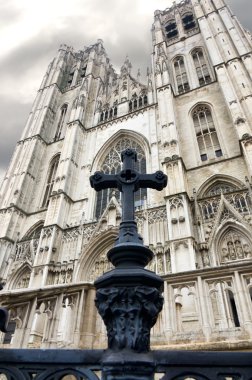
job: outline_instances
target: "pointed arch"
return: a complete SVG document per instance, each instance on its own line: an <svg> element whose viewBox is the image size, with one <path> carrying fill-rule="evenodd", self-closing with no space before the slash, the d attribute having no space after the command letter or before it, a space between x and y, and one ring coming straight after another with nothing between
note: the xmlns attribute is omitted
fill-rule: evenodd
<svg viewBox="0 0 252 380"><path fill-rule="evenodd" d="M246 187L244 183L238 179L234 177L223 174L215 174L206 180L199 188L197 192L197 197L200 198L216 195L223 193L224 194L228 192L239 190L240 190Z"/></svg>
<svg viewBox="0 0 252 380"><path fill-rule="evenodd" d="M114 228L104 232L103 231L92 239L81 256L78 268L76 275L76 281L79 282L85 281L86 282L92 282L110 268L111 266L107 259L107 254L108 250L114 246L115 240L118 234L118 228ZM97 267L96 263L102 263L103 261L104 265L103 268Z"/></svg>
<svg viewBox="0 0 252 380"><path fill-rule="evenodd" d="M212 81L210 73L209 67L204 50L200 47L196 47L190 52L196 72L200 87L211 82Z"/></svg>
<svg viewBox="0 0 252 380"><path fill-rule="evenodd" d="M142 173L146 173L146 163L148 160L146 157L146 150L149 150L146 141L141 135L127 131L120 131L120 133L113 136L98 153L98 157L95 158L96 164L96 168L101 171L108 174L113 174L118 173L121 169L121 152L127 148L132 148L136 150L138 157L137 161L135 165L136 170ZM120 201L120 193L118 190L110 189L103 189L96 196L96 203L94 211L96 219L100 218L111 198L114 194L118 201ZM135 194L135 206L140 206L142 205L147 194L147 189L139 189Z"/></svg>
<svg viewBox="0 0 252 380"><path fill-rule="evenodd" d="M197 141L200 157L202 162L204 162L215 158L222 157L223 155L216 129L213 117L212 108L209 104L205 103L198 103L191 111L191 116L193 123Z"/></svg>
<svg viewBox="0 0 252 380"><path fill-rule="evenodd" d="M41 231L44 225L44 220L40 220L29 228L26 232L21 240L27 240L34 239L38 239L40 236Z"/></svg>
<svg viewBox="0 0 252 380"><path fill-rule="evenodd" d="M184 57L181 55L177 56L173 59L173 66L175 81L177 89L178 94L182 94L183 93L190 90L186 66Z"/></svg>
<svg viewBox="0 0 252 380"><path fill-rule="evenodd" d="M219 227L216 232L214 241L215 252L217 253L219 264L226 264L226 263L240 260L251 259L252 257L252 246L251 231L244 225L239 221L235 221L227 220L224 224Z"/></svg>
<svg viewBox="0 0 252 380"><path fill-rule="evenodd" d="M93 172L99 169L99 164L108 151L110 150L111 146L115 144L117 140L121 139L125 137L134 139L138 144L142 146L143 149L146 156L147 161L149 161L149 157L151 152L150 145L146 137L143 135L139 133L130 130L122 129L118 131L107 140L95 156L90 169Z"/></svg>
<svg viewBox="0 0 252 380"><path fill-rule="evenodd" d="M6 288L7 289L17 289L26 288L28 287L31 273L31 266L26 261L20 268L11 275L9 281L7 281Z"/></svg>

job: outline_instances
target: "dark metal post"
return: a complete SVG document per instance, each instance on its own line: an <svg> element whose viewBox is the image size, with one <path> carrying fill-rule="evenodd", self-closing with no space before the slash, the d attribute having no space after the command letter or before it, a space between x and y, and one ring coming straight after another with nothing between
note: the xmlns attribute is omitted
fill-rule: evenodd
<svg viewBox="0 0 252 380"><path fill-rule="evenodd" d="M95 283L96 289L96 306L107 328L108 348L103 361L103 379L110 380L142 379L141 380L153 379L154 364L150 350L150 330L156 322L159 313L162 309L163 299L161 293L163 289L163 280L153 272L143 269L153 257L153 253L144 245L141 237L137 232L137 227L134 217L134 193L140 188L153 188L160 191L167 185L167 176L160 171L153 174L141 174L135 171L133 167L137 157L135 151L128 149L122 153L123 169L119 174L109 175L97 171L90 179L91 186L98 191L109 187L118 188L122 193L122 221L120 225L119 235L114 247L108 253L108 259L116 267L97 279Z"/></svg>

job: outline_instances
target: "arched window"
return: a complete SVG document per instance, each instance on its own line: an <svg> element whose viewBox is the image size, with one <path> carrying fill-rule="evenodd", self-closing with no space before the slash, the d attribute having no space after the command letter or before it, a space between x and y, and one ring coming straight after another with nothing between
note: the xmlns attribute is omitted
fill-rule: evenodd
<svg viewBox="0 0 252 380"><path fill-rule="evenodd" d="M51 194L52 190L55 180L56 172L58 167L60 155L57 155L52 161L50 167L46 188L43 200L42 207L47 207L49 203L49 198Z"/></svg>
<svg viewBox="0 0 252 380"><path fill-rule="evenodd" d="M172 20L168 22L165 27L166 36L168 39L176 37L178 34L178 32L176 22L175 20Z"/></svg>
<svg viewBox="0 0 252 380"><path fill-rule="evenodd" d="M236 185L228 183L221 181L222 182L217 181L210 187L204 195L205 197L208 196L213 196L230 193L236 191L240 190L239 189Z"/></svg>
<svg viewBox="0 0 252 380"><path fill-rule="evenodd" d="M195 49L192 53L192 56L193 60L200 86L211 82L211 77L208 68L207 63L202 50L202 49L197 48L199 49Z"/></svg>
<svg viewBox="0 0 252 380"><path fill-rule="evenodd" d="M185 14L182 18L183 26L185 31L187 31L196 27L196 23L194 17L195 16L191 13L189 13Z"/></svg>
<svg viewBox="0 0 252 380"><path fill-rule="evenodd" d="M135 164L135 169L142 173L146 173L146 160L144 152L141 146L137 142L132 139L128 138L123 138L117 142L110 150L99 169L100 170L107 174L113 174L118 173L121 169L122 162L121 161L121 152L128 148L136 149L137 155L137 161ZM112 196L114 194L119 202L120 200L120 191L113 189L105 189L97 193L97 197L96 210L95 214L97 219L101 216ZM145 198L147 194L147 189L139 189L135 194L135 206L137 207L142 205Z"/></svg>
<svg viewBox="0 0 252 380"><path fill-rule="evenodd" d="M65 122L66 115L68 106L66 105L68 104L64 104L61 108L60 113L60 115L56 131L55 135L54 140L55 141L59 140L61 138L63 126Z"/></svg>
<svg viewBox="0 0 252 380"><path fill-rule="evenodd" d="M185 66L183 57L179 56L181 57L177 57L174 62L174 67L176 80L178 91L179 94L183 93L189 90L190 90Z"/></svg>
<svg viewBox="0 0 252 380"><path fill-rule="evenodd" d="M215 128L210 108L205 105L200 105L195 108L192 115L199 149L201 158L202 161L206 161L209 159L216 157L220 157L223 155Z"/></svg>

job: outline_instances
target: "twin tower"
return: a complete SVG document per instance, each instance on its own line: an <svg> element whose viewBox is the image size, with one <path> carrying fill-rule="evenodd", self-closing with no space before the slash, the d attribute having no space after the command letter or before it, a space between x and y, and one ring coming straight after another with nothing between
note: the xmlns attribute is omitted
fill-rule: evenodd
<svg viewBox="0 0 252 380"><path fill-rule="evenodd" d="M135 212L138 229L145 243L155 254L148 268L162 276L164 283L164 308L152 332L151 347L183 346L219 349L239 344L240 349L252 347L252 132L252 42L250 33L244 29L223 0L185 0L162 11L155 11L152 32L152 64L144 81L132 76L130 60L126 59L119 73L115 72L101 40L78 52L65 45L60 46L58 54L50 64L42 82L21 138L18 142L1 188L0 197L0 277L4 287L0 294L0 302L10 310L9 332L0 336L3 347L82 348L94 348L106 346L106 331L94 305L94 280L112 267L105 254L113 247L122 215L120 194L117 190L105 189L97 193L90 188L89 178L96 170L113 175L121 170L121 152L128 148L136 149L138 158L135 169L143 174L163 170L168 177L168 186L160 192L149 189L140 189L135 196Z"/></svg>

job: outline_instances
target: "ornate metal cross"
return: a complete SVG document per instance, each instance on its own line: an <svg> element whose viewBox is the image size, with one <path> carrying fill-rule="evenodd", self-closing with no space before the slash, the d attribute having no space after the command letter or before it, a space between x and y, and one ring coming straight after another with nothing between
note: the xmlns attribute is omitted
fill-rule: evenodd
<svg viewBox="0 0 252 380"><path fill-rule="evenodd" d="M134 170L134 164L137 160L137 155L135 151L131 149L127 149L121 153L121 159L123 163L123 168L118 174L105 174L102 172L97 172L90 177L91 186L97 191L109 188L117 188L122 194L122 220L119 238L119 242L132 241L136 243L139 242L139 234L136 239L137 230L136 229L134 203L134 193L141 188L151 188L160 191L167 185L167 177L161 170L153 174L142 174Z"/></svg>

